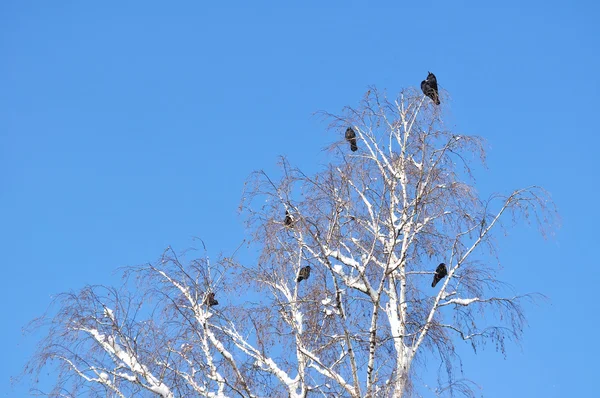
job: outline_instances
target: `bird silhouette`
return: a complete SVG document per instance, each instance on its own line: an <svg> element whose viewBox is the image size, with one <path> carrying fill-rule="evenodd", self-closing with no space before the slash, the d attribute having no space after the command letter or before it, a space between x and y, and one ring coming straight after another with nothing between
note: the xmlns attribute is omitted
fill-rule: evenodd
<svg viewBox="0 0 600 398"><path fill-rule="evenodd" d="M441 262L436 269L432 284L433 285L430 286L435 287L439 281L447 275L447 269L445 264Z"/></svg>
<svg viewBox="0 0 600 398"><path fill-rule="evenodd" d="M214 297L215 297L215 293L212 292L208 294L208 295L204 301L204 304L208 304L209 308L210 307L220 304L219 303Z"/></svg>
<svg viewBox="0 0 600 398"><path fill-rule="evenodd" d="M293 219L287 209L285 213L286 214L285 218L284 223L285 226L291 228L293 227Z"/></svg>
<svg viewBox="0 0 600 398"><path fill-rule="evenodd" d="M424 94L432 99L435 104L438 105L440 104L438 89L437 80L434 74L428 71L427 79L421 82L421 88Z"/></svg>
<svg viewBox="0 0 600 398"><path fill-rule="evenodd" d="M309 266L305 266L300 269L299 274L298 272L297 282L299 282L303 280L307 280L308 279L310 275L311 267Z"/></svg>
<svg viewBox="0 0 600 398"><path fill-rule="evenodd" d="M356 134L354 130L350 127L348 127L345 133L345 136L346 140L350 142L350 146L352 152L357 151L358 147L357 146Z"/></svg>

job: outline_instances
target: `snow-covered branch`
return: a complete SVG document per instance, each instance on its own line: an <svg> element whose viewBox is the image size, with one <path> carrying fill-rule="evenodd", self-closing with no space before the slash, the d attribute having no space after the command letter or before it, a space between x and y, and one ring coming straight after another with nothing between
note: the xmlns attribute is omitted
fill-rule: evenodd
<svg viewBox="0 0 600 398"><path fill-rule="evenodd" d="M123 364L132 374L119 373L119 376L129 381L137 383L144 388L165 398L172 398L174 396L169 387L151 372L148 367L140 362L135 352L121 346L116 340L114 336L107 336L98 332L99 331L93 328L77 327L77 329L87 333L102 347L102 349L113 357L118 364Z"/></svg>

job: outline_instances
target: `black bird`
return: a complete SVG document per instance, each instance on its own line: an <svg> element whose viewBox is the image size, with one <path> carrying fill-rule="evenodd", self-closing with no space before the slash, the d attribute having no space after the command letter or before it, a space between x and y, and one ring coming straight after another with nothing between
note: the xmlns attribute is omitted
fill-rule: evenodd
<svg viewBox="0 0 600 398"><path fill-rule="evenodd" d="M209 308L210 307L220 304L219 303L214 297L215 297L215 293L212 292L208 294L208 295L204 301L204 304L208 304Z"/></svg>
<svg viewBox="0 0 600 398"><path fill-rule="evenodd" d="M297 282L299 282L303 280L307 280L308 279L310 275L311 267L309 266L305 266L300 269L297 279Z"/></svg>
<svg viewBox="0 0 600 398"><path fill-rule="evenodd" d="M438 89L437 80L434 74L428 71L427 79L421 82L421 88L424 94L432 99L435 104L438 105L440 104Z"/></svg>
<svg viewBox="0 0 600 398"><path fill-rule="evenodd" d="M447 271L446 265L444 263L440 263L436 269L433 281L431 287L435 287L440 280L446 276L448 272Z"/></svg>
<svg viewBox="0 0 600 398"><path fill-rule="evenodd" d="M357 146L356 134L354 130L350 127L348 127L345 133L345 136L346 140L350 142L351 151L357 151L358 147Z"/></svg>
<svg viewBox="0 0 600 398"><path fill-rule="evenodd" d="M290 228L293 227L293 220L288 210L286 210L286 214L285 218L284 223L285 226Z"/></svg>

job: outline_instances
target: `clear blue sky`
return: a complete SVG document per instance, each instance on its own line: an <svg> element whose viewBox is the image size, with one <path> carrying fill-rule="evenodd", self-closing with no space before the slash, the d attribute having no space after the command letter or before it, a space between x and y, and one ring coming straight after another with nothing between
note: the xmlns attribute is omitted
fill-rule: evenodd
<svg viewBox="0 0 600 398"><path fill-rule="evenodd" d="M492 348L474 357L465 350L465 373L481 384L484 397L587 397L595 394L598 362L597 266L593 250L597 248L598 130L600 51L599 5L592 1L501 1L491 6L461 1L379 1L373 8L356 1L304 1L302 6L284 7L278 2L229 2L229 6L199 1L45 2L6 0L0 2L0 247L2 255L1 327L0 395L11 397L26 396L26 387L9 388L9 376L17 374L33 350L33 339L22 337L21 327L45 310L52 294L94 283L116 283L115 268L155 260L168 244L181 251L193 244L193 235L204 239L212 256L233 250L245 235L237 212L243 182L253 169L274 170L278 155L284 154L307 172L316 171L325 158L321 149L335 139L312 113L318 110L339 111L345 104L355 105L371 83L394 94L406 86L417 86L430 70L453 99L442 107L458 132L482 135L489 143L488 172L479 176L478 185L484 193L538 184L551 191L564 222L556 237L545 242L532 228L519 228L499 240L504 279L521 292L539 291L550 297L550 303L528 308L530 323L521 348L510 344L506 360Z"/></svg>

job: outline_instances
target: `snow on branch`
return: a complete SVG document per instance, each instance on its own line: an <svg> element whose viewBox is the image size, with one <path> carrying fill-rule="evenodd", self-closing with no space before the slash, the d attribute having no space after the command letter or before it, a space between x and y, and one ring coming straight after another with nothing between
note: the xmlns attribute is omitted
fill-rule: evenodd
<svg viewBox="0 0 600 398"><path fill-rule="evenodd" d="M256 365L274 375L287 387L291 394L296 391L300 379L297 377L293 379L284 371L278 366L272 358L265 356L257 349L250 344L236 329L234 324L230 323L229 327L214 326L232 339L233 343L242 351L254 359Z"/></svg>
<svg viewBox="0 0 600 398"><path fill-rule="evenodd" d="M451 300L444 302L440 302L438 306L440 307L452 304L462 305L463 306L467 306L475 302L478 302L483 301L478 298L463 299L459 298L449 299Z"/></svg>
<svg viewBox="0 0 600 398"><path fill-rule="evenodd" d="M134 352L123 348L118 344L113 336L106 336L100 333L96 329L92 328L79 327L78 329L91 335L102 348L113 357L117 359L131 371L134 375L120 374L118 375L132 382L136 382L146 389L159 395L164 398L173 398L174 395L169 388L161 380L151 373L146 365L140 363ZM146 380L145 384L140 380Z"/></svg>

